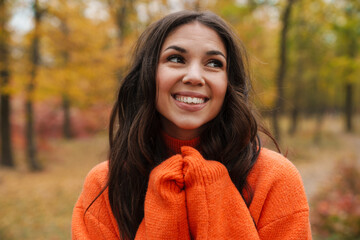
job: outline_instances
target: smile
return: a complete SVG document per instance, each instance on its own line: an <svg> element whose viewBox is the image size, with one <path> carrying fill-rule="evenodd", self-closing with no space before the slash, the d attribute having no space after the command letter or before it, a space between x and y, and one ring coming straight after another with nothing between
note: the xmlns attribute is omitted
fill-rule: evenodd
<svg viewBox="0 0 360 240"><path fill-rule="evenodd" d="M174 95L175 100L183 103L192 104L202 104L206 102L207 100L206 98L192 97L188 96Z"/></svg>

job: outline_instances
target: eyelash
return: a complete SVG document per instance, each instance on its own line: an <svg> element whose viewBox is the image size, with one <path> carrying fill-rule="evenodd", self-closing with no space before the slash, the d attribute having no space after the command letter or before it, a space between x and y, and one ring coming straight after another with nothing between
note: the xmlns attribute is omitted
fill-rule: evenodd
<svg viewBox="0 0 360 240"><path fill-rule="evenodd" d="M167 61L177 63L183 63L185 62L183 57L179 55L172 55L167 58ZM216 66L211 66L209 67L217 68L221 68L223 67L223 63L221 61L217 60L213 60L215 59L211 60L207 63L207 67L209 64L213 64ZM176 61L173 60L177 59L176 60Z"/></svg>
<svg viewBox="0 0 360 240"><path fill-rule="evenodd" d="M223 67L223 63L221 61L217 60L210 60L207 64L207 65L212 64L218 65L217 66L213 66L211 67L218 68L222 68Z"/></svg>
<svg viewBox="0 0 360 240"><path fill-rule="evenodd" d="M184 63L184 58L178 55L172 55L170 56L166 59L170 62L179 63L179 62ZM175 59L180 60L178 61L172 61Z"/></svg>

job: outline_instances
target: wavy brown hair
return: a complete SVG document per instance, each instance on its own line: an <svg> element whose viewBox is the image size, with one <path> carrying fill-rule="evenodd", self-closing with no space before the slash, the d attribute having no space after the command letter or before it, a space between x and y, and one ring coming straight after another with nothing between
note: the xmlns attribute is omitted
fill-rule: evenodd
<svg viewBox="0 0 360 240"><path fill-rule="evenodd" d="M111 114L109 133L110 151L109 150L108 196L113 214L118 224L121 239L134 239L137 230L144 216L144 203L150 171L162 161L167 158L165 145L159 134L161 128L159 114L155 108L156 96L156 71L159 59L160 51L166 37L179 26L196 21L214 30L221 38L226 48L227 54L227 64L228 86L223 106L219 114L207 124L201 135L200 146L201 152L205 159L217 160L225 165L233 182L249 206L252 199L252 193L246 179L255 163L260 151L260 141L258 135L259 127L253 111L249 96L251 85L248 61L245 49L236 35L222 19L213 13L206 12L181 11L166 16L148 27L139 38L135 48L130 70L121 83L116 101ZM268 136L272 138L269 133L265 131Z"/></svg>

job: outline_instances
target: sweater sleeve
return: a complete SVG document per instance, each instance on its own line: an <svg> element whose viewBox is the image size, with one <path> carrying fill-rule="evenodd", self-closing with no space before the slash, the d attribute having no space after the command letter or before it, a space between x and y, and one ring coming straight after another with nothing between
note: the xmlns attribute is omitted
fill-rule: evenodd
<svg viewBox="0 0 360 240"><path fill-rule="evenodd" d="M167 239L172 240L185 240L190 239L190 235L188 226L185 199L183 168L183 160L181 155L175 155L162 163L151 171L149 179L148 188L146 193L144 211L144 218L141 223L137 232L135 239L140 240L146 239L149 240L163 240Z"/></svg>
<svg viewBox="0 0 360 240"><path fill-rule="evenodd" d="M81 193L76 203L73 211L71 228L72 232L72 239L77 240L110 239L119 239L116 221L113 217L108 201L107 192L109 191L105 190L99 197L97 197L105 184L108 170L107 166L107 162L103 162L92 169L87 176ZM85 210L89 207L89 210Z"/></svg>
<svg viewBox="0 0 360 240"><path fill-rule="evenodd" d="M257 227L261 239L294 239L305 240L312 239L309 217L309 208L304 189L303 183L300 175L295 166L287 159L283 156L267 149L262 149L257 164L253 167L258 171L264 172L252 183L260 187L256 190L259 193L267 193L263 197L255 192L253 203L250 207L256 208L256 203L262 202L261 212L253 214L257 221Z"/></svg>
<svg viewBox="0 0 360 240"><path fill-rule="evenodd" d="M254 221L246 204L230 178L226 168L221 163L214 161L207 161L194 149L190 147L182 147L182 153L184 160L184 175L186 194L186 199L189 223L191 234L194 239L250 239L254 240L259 239L265 240L288 239L311 239L308 222L308 212L305 211L291 212L279 218L272 218L269 216L268 222L259 229L255 226ZM272 198L265 201L264 206L269 207L268 214L282 207L275 202L271 202Z"/></svg>

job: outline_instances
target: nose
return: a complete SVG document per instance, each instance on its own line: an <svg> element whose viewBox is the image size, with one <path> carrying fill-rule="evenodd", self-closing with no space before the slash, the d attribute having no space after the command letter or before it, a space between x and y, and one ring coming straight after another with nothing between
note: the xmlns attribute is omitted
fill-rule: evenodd
<svg viewBox="0 0 360 240"><path fill-rule="evenodd" d="M192 85L201 86L205 85L205 81L203 77L201 65L196 63L194 63L188 66L187 71L182 80L183 83Z"/></svg>

